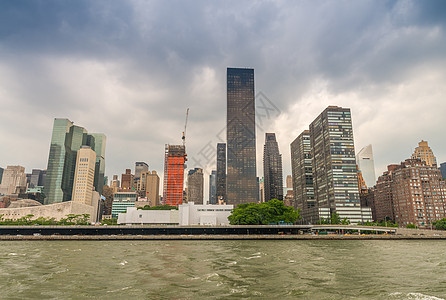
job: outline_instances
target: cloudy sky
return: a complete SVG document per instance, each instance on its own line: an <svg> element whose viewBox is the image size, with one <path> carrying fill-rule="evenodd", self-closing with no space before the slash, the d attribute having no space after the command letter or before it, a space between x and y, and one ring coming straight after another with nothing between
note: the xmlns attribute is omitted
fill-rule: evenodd
<svg viewBox="0 0 446 300"><path fill-rule="evenodd" d="M0 166L21 165L29 172L33 168L46 168L50 142L53 118L67 118L91 132L103 132L107 135L106 174L110 177L134 166L134 161L146 161L152 169L163 172L164 143L177 144L181 142L186 109L190 108L187 136L188 167L205 167L205 182L207 186L209 171L215 167L215 161L208 151L225 136L226 104L226 67L250 67L255 69L256 92L262 92L271 110L259 109L262 116L257 132L258 175L262 176L262 151L265 132L275 132L283 155L284 175L291 174L289 144L328 104L349 107L352 111L356 152L369 143L373 145L377 174L383 173L387 164L397 163L409 157L421 139L427 140L439 162L446 161L446 1L355 1L80 1L40 1L4 0L0 5Z"/></svg>

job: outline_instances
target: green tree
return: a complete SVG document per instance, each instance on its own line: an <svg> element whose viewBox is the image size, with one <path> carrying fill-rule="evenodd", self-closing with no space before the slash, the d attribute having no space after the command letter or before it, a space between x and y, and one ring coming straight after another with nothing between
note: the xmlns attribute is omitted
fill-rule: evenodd
<svg viewBox="0 0 446 300"><path fill-rule="evenodd" d="M273 198L271 201L258 204L259 203L251 203L239 204L236 208L232 210L232 214L228 218L231 225L266 225L272 223L277 223L281 222L290 223L295 223L300 217L298 211L294 210L294 208L285 206L282 201Z"/></svg>
<svg viewBox="0 0 446 300"><path fill-rule="evenodd" d="M435 221L434 223L433 221L433 224L437 230L446 230L446 218L443 218L443 219Z"/></svg>
<svg viewBox="0 0 446 300"><path fill-rule="evenodd" d="M413 229L417 228L415 224L410 223L406 225L406 228L413 228Z"/></svg>

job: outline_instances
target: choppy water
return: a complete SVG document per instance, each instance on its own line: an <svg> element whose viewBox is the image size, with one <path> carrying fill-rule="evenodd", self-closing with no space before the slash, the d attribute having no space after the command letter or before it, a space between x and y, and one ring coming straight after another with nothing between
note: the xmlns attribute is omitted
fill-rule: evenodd
<svg viewBox="0 0 446 300"><path fill-rule="evenodd" d="M132 299L247 299L252 298L271 299L446 299L446 241L102 241L13 241L0 243L0 299L25 299L29 298L56 299Z"/></svg>

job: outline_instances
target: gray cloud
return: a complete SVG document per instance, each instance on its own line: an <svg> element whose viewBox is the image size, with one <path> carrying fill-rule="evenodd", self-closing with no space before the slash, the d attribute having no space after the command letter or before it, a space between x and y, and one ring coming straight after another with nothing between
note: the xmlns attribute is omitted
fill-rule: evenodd
<svg viewBox="0 0 446 300"><path fill-rule="evenodd" d="M209 142L216 144L218 131L224 129L226 114L225 71L228 66L255 67L256 89L265 93L283 112L281 117L273 119L263 127L265 131L277 131L284 162L285 175L290 173L289 144L329 103L352 107L357 150L369 142L374 145L379 174L387 164L406 159L421 137L430 141L440 162L446 155L445 144L440 137L444 128L438 108L442 108L446 64L445 1L229 1L221 2L199 1L136 1L2 1L0 12L0 137L8 142L8 147L0 147L0 165L21 164L28 169L46 166L53 117L67 117L92 132L103 132L108 136L107 155L107 175L118 174L138 160L147 161L152 168L162 172L164 143L180 143L186 107L191 108L187 142L189 155L193 158ZM261 154L264 132L258 131L259 173L261 177ZM421 114L428 102L433 112Z"/></svg>

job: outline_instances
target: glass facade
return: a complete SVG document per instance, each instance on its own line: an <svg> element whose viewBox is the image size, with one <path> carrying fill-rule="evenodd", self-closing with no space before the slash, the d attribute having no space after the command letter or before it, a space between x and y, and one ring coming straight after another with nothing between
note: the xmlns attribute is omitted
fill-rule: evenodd
<svg viewBox="0 0 446 300"><path fill-rule="evenodd" d="M335 212L339 214L341 218L347 218L353 223L361 222L360 203L356 166L352 124L350 109L341 107L329 106L310 124L310 140L312 147L312 156L313 180L315 197L318 208L330 208L331 212Z"/></svg>
<svg viewBox="0 0 446 300"><path fill-rule="evenodd" d="M256 202L258 193L257 189L256 166L255 104L254 83L254 69L228 68L227 71L227 196L226 203L236 205L242 203Z"/></svg>
<svg viewBox="0 0 446 300"><path fill-rule="evenodd" d="M312 160L312 149L310 139L310 134L309 130L304 130L291 144L291 156L293 187L293 193L294 201L293 205L296 209L300 209L304 223L311 223L313 224L319 220L319 217L314 196L314 194Z"/></svg>
<svg viewBox="0 0 446 300"><path fill-rule="evenodd" d="M128 207L134 207L137 200L137 193L115 193L113 198L112 211L112 218L117 218L119 213L124 213L126 212Z"/></svg>
<svg viewBox="0 0 446 300"><path fill-rule="evenodd" d="M209 179L209 204L215 204L217 203L216 190L216 186L217 186L216 182L217 178L217 172L216 170L212 170Z"/></svg>
<svg viewBox="0 0 446 300"><path fill-rule="evenodd" d="M216 186L216 202L221 201L225 202L226 200L226 143L218 143L217 146L217 163Z"/></svg>
<svg viewBox="0 0 446 300"><path fill-rule="evenodd" d="M84 128L74 125L69 119L60 119L56 118L54 121L47 169L45 181L45 187L44 191L45 197L44 204L48 204L68 201L72 200L72 193L74 180L77 155L77 151L84 145L89 146L96 152L95 190L102 194L103 180L105 169L105 135L101 134L88 134Z"/></svg>
<svg viewBox="0 0 446 300"><path fill-rule="evenodd" d="M264 154L263 158L264 172L264 196L265 201L269 201L272 199L278 199L283 201L283 183L282 160L282 156L279 152L279 149L275 134L276 133L266 133L265 136Z"/></svg>

